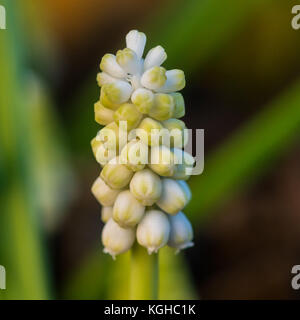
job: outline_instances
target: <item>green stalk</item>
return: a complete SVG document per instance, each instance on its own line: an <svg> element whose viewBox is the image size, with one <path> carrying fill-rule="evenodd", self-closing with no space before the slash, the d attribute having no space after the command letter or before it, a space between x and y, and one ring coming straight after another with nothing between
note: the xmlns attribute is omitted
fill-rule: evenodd
<svg viewBox="0 0 300 320"><path fill-rule="evenodd" d="M131 262L130 289L130 299L135 300L157 300L158 298L159 270L158 261L158 254L149 255L145 249L137 244L135 244L131 251Z"/></svg>

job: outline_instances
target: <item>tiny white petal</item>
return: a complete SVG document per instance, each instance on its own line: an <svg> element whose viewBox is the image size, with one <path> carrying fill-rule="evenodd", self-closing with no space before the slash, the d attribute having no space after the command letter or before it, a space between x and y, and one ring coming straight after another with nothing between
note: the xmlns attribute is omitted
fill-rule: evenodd
<svg viewBox="0 0 300 320"><path fill-rule="evenodd" d="M166 70L162 67L161 67L156 66L149 69L144 72L141 78L141 84L146 88L152 90L158 90L162 87L163 87L167 79L166 74Z"/></svg>
<svg viewBox="0 0 300 320"><path fill-rule="evenodd" d="M155 66L159 66L167 59L167 55L164 49L164 48L159 45L151 49L147 54L145 58L144 65L144 70L150 69L151 68Z"/></svg>
<svg viewBox="0 0 300 320"><path fill-rule="evenodd" d="M143 55L143 54L146 42L146 35L143 33L136 30L131 30L126 36L126 46L136 52L137 55L140 59Z"/></svg>
<svg viewBox="0 0 300 320"><path fill-rule="evenodd" d="M183 71L182 70L174 69L175 70L170 70L166 71L166 75L167 79L163 86L160 89L159 87L159 92L168 93L169 93L181 90L185 87L185 76Z"/></svg>
<svg viewBox="0 0 300 320"><path fill-rule="evenodd" d="M136 234L138 243L148 249L148 253L150 254L154 252L156 253L159 249L167 244L169 238L170 230L170 224L168 219L166 215L162 211L156 210L148 210L141 221L138 225Z"/></svg>
<svg viewBox="0 0 300 320"><path fill-rule="evenodd" d="M177 249L176 253L183 249L191 247L194 245L192 241L193 239L193 231L192 226L190 222L183 212L178 212L177 214L172 216L172 215L169 216L169 220L171 228L168 244L169 246Z"/></svg>
<svg viewBox="0 0 300 320"><path fill-rule="evenodd" d="M124 78L126 75L126 73L120 66L117 62L116 60L116 56L112 54L105 54L102 59L100 63L100 69L106 73L114 77L119 78Z"/></svg>
<svg viewBox="0 0 300 320"><path fill-rule="evenodd" d="M135 238L135 233L134 229L129 229L131 228L126 229L122 228L111 218L105 225L102 231L102 242L105 247L103 251L111 255L114 260L116 255L123 253L129 250L132 246L134 242Z"/></svg>

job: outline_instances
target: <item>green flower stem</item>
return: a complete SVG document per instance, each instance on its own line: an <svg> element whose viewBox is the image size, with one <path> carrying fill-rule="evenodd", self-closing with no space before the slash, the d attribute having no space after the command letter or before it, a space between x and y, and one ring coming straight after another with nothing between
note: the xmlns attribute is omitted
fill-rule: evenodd
<svg viewBox="0 0 300 320"><path fill-rule="evenodd" d="M141 246L135 244L131 251L131 262L130 289L130 299L135 300L154 300L158 299L159 268L158 263L158 254L148 255L147 251Z"/></svg>

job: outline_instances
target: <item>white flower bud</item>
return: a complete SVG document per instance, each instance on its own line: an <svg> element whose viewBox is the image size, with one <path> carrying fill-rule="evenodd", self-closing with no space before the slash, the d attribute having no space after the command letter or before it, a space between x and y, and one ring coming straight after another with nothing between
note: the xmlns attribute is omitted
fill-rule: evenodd
<svg viewBox="0 0 300 320"><path fill-rule="evenodd" d="M133 195L137 199L145 206L151 206L160 198L162 190L162 185L160 177L149 169L145 169L135 173L130 183L130 190Z"/></svg>
<svg viewBox="0 0 300 320"><path fill-rule="evenodd" d="M172 215L169 216L169 220L171 228L170 233L168 244L169 246L177 249L176 252L177 253L181 250L191 247L195 244L192 242L193 238L193 231L192 226L190 222L183 212L178 212L177 214L172 216Z"/></svg>
<svg viewBox="0 0 300 320"><path fill-rule="evenodd" d="M188 131L184 129L186 129L185 123L181 120L172 118L162 122L163 126L169 131L169 145L170 147L183 148L186 144L188 141Z"/></svg>
<svg viewBox="0 0 300 320"><path fill-rule="evenodd" d="M118 51L116 55L116 59L118 63L122 68L125 72L132 75L133 74L140 73L141 65L140 61L136 54L133 50L129 48L124 48L126 49L120 50Z"/></svg>
<svg viewBox="0 0 300 320"><path fill-rule="evenodd" d="M167 59L167 55L163 47L159 45L149 50L145 58L144 65L144 70L150 69L151 68L155 66L159 66Z"/></svg>
<svg viewBox="0 0 300 320"><path fill-rule="evenodd" d="M106 183L109 186L113 189L121 189L127 186L129 183L133 175L133 171L124 165L119 163L119 157L116 157L108 162L104 167L101 172L101 177Z"/></svg>
<svg viewBox="0 0 300 320"><path fill-rule="evenodd" d="M115 190L111 188L105 183L101 177L98 177L94 183L91 189L92 193L98 201L102 206L112 206L121 190Z"/></svg>
<svg viewBox="0 0 300 320"><path fill-rule="evenodd" d="M127 166L132 170L135 172L144 169L144 168L148 161L148 146L143 143L142 141L136 140L131 140L122 150L120 156L121 163L126 165Z"/></svg>
<svg viewBox="0 0 300 320"><path fill-rule="evenodd" d="M166 74L167 79L163 86L159 89L160 92L169 93L176 91L182 90L185 86L185 76L183 71L182 70L174 69L172 70L167 70L165 76Z"/></svg>
<svg viewBox="0 0 300 320"><path fill-rule="evenodd" d="M111 76L118 78L123 78L126 76L126 72L122 69L118 63L117 64L116 57L112 54L105 54L102 58L100 65L100 69Z"/></svg>
<svg viewBox="0 0 300 320"><path fill-rule="evenodd" d="M169 179L165 178L166 179L162 179L162 193L160 198L156 203L161 209L170 214L175 214L182 210L187 204L191 198L191 192L186 182L185 181Z"/></svg>
<svg viewBox="0 0 300 320"><path fill-rule="evenodd" d="M120 193L117 198L114 204L113 209L113 217L114 221L118 223L122 228L130 228L134 227L139 223L143 216L145 211L145 207L137 200L135 198L129 190L125 190Z"/></svg>
<svg viewBox="0 0 300 320"><path fill-rule="evenodd" d="M114 260L116 255L123 253L129 250L132 246L134 242L135 238L135 229L126 229L122 228L111 218L105 225L102 231L102 242L104 246L104 252L110 254Z"/></svg>
<svg viewBox="0 0 300 320"><path fill-rule="evenodd" d="M175 148L171 150L174 154L176 158L176 162L174 174L172 178L180 180L188 180L192 172L195 162L195 160L193 156L186 152L181 149Z"/></svg>
<svg viewBox="0 0 300 320"><path fill-rule="evenodd" d="M143 246L147 248L149 254L153 253L154 251L156 254L159 249L167 244L169 238L170 230L170 224L168 219L166 215L162 211L156 210L148 210L141 221L138 225L136 234L138 243Z"/></svg>
<svg viewBox="0 0 300 320"><path fill-rule="evenodd" d="M167 79L165 74L166 70L162 67L161 67L156 66L149 69L144 72L141 78L141 84L146 88L152 90L157 90L164 86L165 83Z"/></svg>
<svg viewBox="0 0 300 320"><path fill-rule="evenodd" d="M149 113L150 117L160 121L166 120L171 118L173 114L174 108L174 100L172 96L168 94L160 93L158 93L154 95L154 102L153 106L150 110Z"/></svg>
<svg viewBox="0 0 300 320"><path fill-rule="evenodd" d="M114 111L110 109L105 107L99 101L94 104L95 121L101 125L106 125L114 121L113 115L114 117Z"/></svg>
<svg viewBox="0 0 300 320"><path fill-rule="evenodd" d="M169 94L173 97L175 106L174 109L172 117L176 118L180 118L184 116L185 114L185 104L184 99L181 93L177 92L173 92L175 93L171 93Z"/></svg>
<svg viewBox="0 0 300 320"><path fill-rule="evenodd" d="M160 133L163 128L162 124L159 122L149 117L145 117L141 122L138 127L139 130L136 131L136 134L139 139L145 144L149 145L150 146L158 145L162 143L162 138L160 135Z"/></svg>
<svg viewBox="0 0 300 320"><path fill-rule="evenodd" d="M170 149L163 145L161 146L155 146L151 148L150 157L148 166L156 173L161 176L167 176L165 177L173 176L175 168L175 157L173 153Z"/></svg>
<svg viewBox="0 0 300 320"><path fill-rule="evenodd" d="M140 122L142 118L142 115L133 104L128 103L124 103L115 111L114 116L115 121L116 121L118 125L120 121L126 121L127 123L127 130L129 131L137 127Z"/></svg>
<svg viewBox="0 0 300 320"><path fill-rule="evenodd" d="M134 104L139 111L144 114L148 114L153 105L154 101L154 94L150 90L143 88L138 88L138 89L134 91L131 97L131 99Z"/></svg>
<svg viewBox="0 0 300 320"><path fill-rule="evenodd" d="M115 148L109 148L102 142L97 140L97 138L94 138L91 142L93 153L98 163L102 166L103 166L109 162L112 158L116 157L116 152Z"/></svg>
<svg viewBox="0 0 300 320"><path fill-rule="evenodd" d="M112 218L113 211L113 207L111 206L102 206L101 215L101 220L105 223L107 223L110 218Z"/></svg>
<svg viewBox="0 0 300 320"><path fill-rule="evenodd" d="M111 83L103 85L101 91L103 91L106 97L111 103L116 104L121 104L126 102L130 97L132 92L132 88L130 84L129 83L124 81L118 80L118 81Z"/></svg>
<svg viewBox="0 0 300 320"><path fill-rule="evenodd" d="M143 33L136 30L131 30L126 36L126 47L132 49L137 54L138 58L141 58L143 55L144 50L146 42L146 35Z"/></svg>
<svg viewBox="0 0 300 320"><path fill-rule="evenodd" d="M119 79L115 78L104 72L100 72L99 74L98 72L96 79L99 86L100 87L101 87L105 84L112 83L118 80Z"/></svg>

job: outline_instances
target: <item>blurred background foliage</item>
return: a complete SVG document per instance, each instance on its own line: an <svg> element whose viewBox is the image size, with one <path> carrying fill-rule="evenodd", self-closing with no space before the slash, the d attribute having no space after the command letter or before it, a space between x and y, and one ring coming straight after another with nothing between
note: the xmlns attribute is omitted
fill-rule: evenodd
<svg viewBox="0 0 300 320"><path fill-rule="evenodd" d="M186 1L104 0L1 0L7 11L7 30L0 31L0 262L7 270L7 291L0 291L0 299L124 299L128 297L130 271L129 254L122 255L115 262L101 252L100 236L101 232L100 208L90 193L90 187L100 170L93 158L89 143L98 128L93 116L93 104L100 94L95 79L101 57L105 52L114 52L123 45L126 33L133 28L146 32L149 40L147 48L161 43L168 53L167 67L185 69L188 86L184 90L187 108L185 120L189 128L205 128L205 173L191 179L193 198L185 213L192 219L195 231L195 247L175 256L170 249L164 248L160 255L160 299L225 298L298 298L297 293L290 290L290 272L292 265L300 264L300 152L299 139L300 117L300 33L291 28L291 8L297 1L275 0L190 0Z"/></svg>

